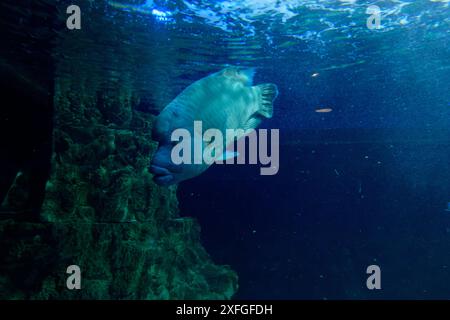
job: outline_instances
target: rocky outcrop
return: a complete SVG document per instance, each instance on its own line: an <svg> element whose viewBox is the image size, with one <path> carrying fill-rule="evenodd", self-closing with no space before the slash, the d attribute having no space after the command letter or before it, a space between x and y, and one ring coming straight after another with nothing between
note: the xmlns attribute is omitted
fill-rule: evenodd
<svg viewBox="0 0 450 320"><path fill-rule="evenodd" d="M88 45L81 50L73 50L78 45L91 43L93 34L81 33L75 36L67 35L60 39L55 50L57 73L55 79L53 145L51 173L46 186L38 221L21 221L10 219L0 221L0 299L230 299L237 288L237 276L228 266L216 266L200 244L199 227L193 218L179 217L175 187L161 188L154 184L148 166L157 144L150 138L154 115L135 110L142 98L139 88L135 87L130 69L120 68L109 73L104 71L96 59L98 47ZM27 197L26 176L19 176L5 201L14 209ZM66 287L67 269L72 264L81 268L81 290L70 290ZM120 49L103 52L107 65L129 57ZM129 58L128 63L133 64L135 60ZM90 8L91 15L97 8Z"/></svg>

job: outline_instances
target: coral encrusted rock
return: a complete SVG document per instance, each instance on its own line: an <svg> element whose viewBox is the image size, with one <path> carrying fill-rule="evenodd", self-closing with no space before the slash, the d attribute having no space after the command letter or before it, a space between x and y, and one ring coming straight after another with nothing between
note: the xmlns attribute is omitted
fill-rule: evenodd
<svg viewBox="0 0 450 320"><path fill-rule="evenodd" d="M80 1L83 5L83 30L75 32L63 31L54 48L55 63L53 148L51 173L45 188L43 203L37 221L20 221L16 219L0 220L0 299L230 299L237 289L237 274L227 266L215 265L200 243L198 223L193 219L179 216L175 187L165 188L155 185L147 168L157 144L150 138L155 115L135 110L144 94L134 79L140 68L141 59L131 46L121 45L130 35L126 28L127 14L115 16L115 27L102 25L106 18L100 14L106 5L95 7L92 1ZM68 275L66 271L69 265L78 265L81 271L81 290L69 290L66 285ZM63 19L66 10L61 10Z"/></svg>

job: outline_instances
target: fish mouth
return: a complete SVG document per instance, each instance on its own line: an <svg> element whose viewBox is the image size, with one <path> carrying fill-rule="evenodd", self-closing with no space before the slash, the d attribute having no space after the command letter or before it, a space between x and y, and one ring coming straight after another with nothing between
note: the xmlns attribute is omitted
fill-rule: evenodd
<svg viewBox="0 0 450 320"><path fill-rule="evenodd" d="M156 184L160 186L167 186L171 185L175 183L174 178L172 175L165 175L163 176L154 176L154 178L153 179Z"/></svg>
<svg viewBox="0 0 450 320"><path fill-rule="evenodd" d="M151 165L149 170L153 175L153 179L155 183L161 186L167 186L175 183L174 174L167 169L166 168L155 165Z"/></svg>
<svg viewBox="0 0 450 320"><path fill-rule="evenodd" d="M173 174L166 168L162 167L152 164L150 167L150 172L156 176L165 175Z"/></svg>

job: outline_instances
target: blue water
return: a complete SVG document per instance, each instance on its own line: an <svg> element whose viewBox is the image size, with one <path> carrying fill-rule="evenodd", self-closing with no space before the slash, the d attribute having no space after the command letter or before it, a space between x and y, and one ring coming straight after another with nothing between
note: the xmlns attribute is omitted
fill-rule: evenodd
<svg viewBox="0 0 450 320"><path fill-rule="evenodd" d="M257 66L255 83L272 82L278 85L280 94L274 105L274 117L264 122L263 127L280 129L280 172L274 176L260 176L258 166L214 166L201 176L180 184L178 191L182 215L197 217L202 227L202 241L216 262L231 265L240 275L240 287L235 299L293 299L450 298L450 216L446 210L450 195L450 33L450 10L448 2L415 1L245 1L185 1L171 7L171 20L154 24L168 36L156 39L163 46L174 46L182 70L175 83L181 87L227 64ZM376 4L382 9L381 30L367 30L365 9L370 4ZM366 268L373 263L381 268L381 290L368 290ZM174 39L181 34L185 41L180 48ZM317 113L319 108L331 108L331 113Z"/></svg>
<svg viewBox="0 0 450 320"><path fill-rule="evenodd" d="M182 214L196 216L201 222L203 242L216 261L233 265L240 277L240 289L235 298L289 299L410 298L448 298L449 294L450 269L450 215L445 210L449 195L450 175L450 144L397 142L392 144L374 143L327 144L320 142L306 144L284 145L280 149L281 161L279 174L273 177L260 177L256 168L246 167L214 167L198 178L182 183L178 191ZM382 290L370 292L366 287L366 267L373 264L379 265L382 273Z"/></svg>
<svg viewBox="0 0 450 320"><path fill-rule="evenodd" d="M264 122L261 127L280 130L280 170L276 176L260 176L258 165L213 166L201 176L180 184L178 194L182 215L196 217L202 226L202 241L215 262L229 265L238 272L240 288L235 299L270 298L305 299L392 298L450 298L450 216L447 210L450 193L450 3L446 1L320 1L316 0L256 1L107 1L105 11L112 24L128 37L118 47L116 39L111 39L111 47L134 53L134 58L115 67L126 69L127 63L134 64L133 79L147 99L140 109L156 114L187 85L228 65L257 67L255 83L271 82L277 84L280 94L275 102L273 118ZM366 268L373 263L381 268L381 290L368 290ZM379 5L381 14L380 29L367 29L368 5ZM126 16L127 25L115 26L115 21L123 21ZM324 108L332 109L328 113L315 112Z"/></svg>

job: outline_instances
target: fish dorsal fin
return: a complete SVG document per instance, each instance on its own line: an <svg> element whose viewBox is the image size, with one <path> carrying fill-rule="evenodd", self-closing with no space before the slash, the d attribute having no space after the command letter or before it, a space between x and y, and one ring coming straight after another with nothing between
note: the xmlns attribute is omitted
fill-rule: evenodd
<svg viewBox="0 0 450 320"><path fill-rule="evenodd" d="M278 90L275 84L268 83L266 84L261 84L256 86L259 90L259 103L258 110L255 112L259 115L265 118L271 118L273 114L273 102L278 95Z"/></svg>

